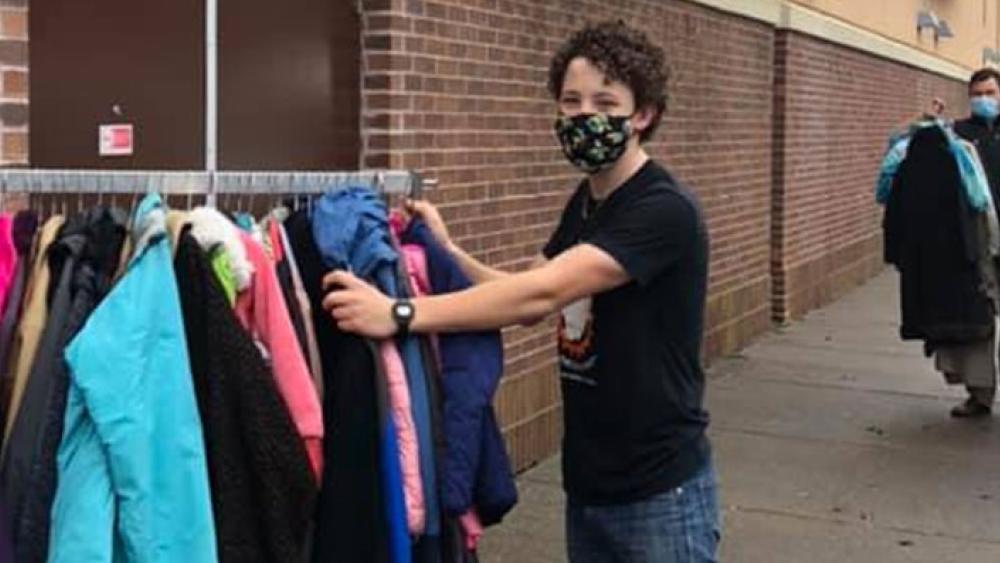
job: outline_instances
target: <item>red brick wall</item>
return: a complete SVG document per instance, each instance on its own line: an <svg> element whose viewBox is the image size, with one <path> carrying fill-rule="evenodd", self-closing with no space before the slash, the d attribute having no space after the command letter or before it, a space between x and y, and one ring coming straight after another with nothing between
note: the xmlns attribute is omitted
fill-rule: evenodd
<svg viewBox="0 0 1000 563"><path fill-rule="evenodd" d="M773 239L774 316L777 321L789 320L826 303L881 269L881 209L873 202L873 184L888 132L907 118L928 107L928 101L935 95L945 98L952 114L960 115L966 106L965 84L794 32L778 31L775 44L775 160Z"/></svg>
<svg viewBox="0 0 1000 563"><path fill-rule="evenodd" d="M772 90L773 28L756 22L683 3L671 3L662 20L649 31L663 43L675 74L670 87L671 109L653 153L664 161L679 179L698 194L705 211L711 239L711 258L706 323L705 356L710 359L737 350L769 327L770 194L772 178Z"/></svg>
<svg viewBox="0 0 1000 563"><path fill-rule="evenodd" d="M28 86L27 67L28 63L27 46L27 0L0 0L0 165L25 163L27 159L27 107Z"/></svg>
<svg viewBox="0 0 1000 563"><path fill-rule="evenodd" d="M508 269L524 268L548 238L558 213L580 176L564 162L551 133L555 107L545 88L549 58L566 35L587 21L621 16L644 29L665 46L674 73L669 114L660 135L649 148L702 198L712 233L712 265L707 348L711 355L732 351L769 326L769 216L771 181L771 103L772 28L685 3L631 0L615 3L541 0L369 0L363 1L365 33L365 165L412 167L440 180L441 188L431 196L441 204L454 234L463 246L491 264ZM560 403L550 325L506 332L508 366L496 404L514 461L520 468L554 451L560 436Z"/></svg>

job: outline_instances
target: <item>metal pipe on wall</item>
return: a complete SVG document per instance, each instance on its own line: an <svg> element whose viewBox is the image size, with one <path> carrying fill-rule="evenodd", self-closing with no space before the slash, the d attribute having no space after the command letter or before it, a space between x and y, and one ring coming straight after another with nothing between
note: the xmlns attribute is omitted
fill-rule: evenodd
<svg viewBox="0 0 1000 563"><path fill-rule="evenodd" d="M218 128L218 0L206 0L206 65L205 120L205 169L211 172L217 170Z"/></svg>

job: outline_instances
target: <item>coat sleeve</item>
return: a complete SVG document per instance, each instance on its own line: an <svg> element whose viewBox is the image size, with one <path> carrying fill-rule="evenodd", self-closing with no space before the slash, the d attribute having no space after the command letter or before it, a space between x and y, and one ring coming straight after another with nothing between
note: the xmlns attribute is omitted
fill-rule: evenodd
<svg viewBox="0 0 1000 563"><path fill-rule="evenodd" d="M388 399L399 451L401 472L408 526L411 535L420 535L425 527L425 506L420 468L418 438L411 408L410 394L403 362L395 345L390 339L379 342L379 354L383 363L387 381Z"/></svg>
<svg viewBox="0 0 1000 563"><path fill-rule="evenodd" d="M114 501L109 469L94 424L87 414L83 393L71 383L68 392L64 433L57 457L58 471L58 483L52 509L52 522L50 530L48 562L53 563L99 563L113 560L114 512Z"/></svg>

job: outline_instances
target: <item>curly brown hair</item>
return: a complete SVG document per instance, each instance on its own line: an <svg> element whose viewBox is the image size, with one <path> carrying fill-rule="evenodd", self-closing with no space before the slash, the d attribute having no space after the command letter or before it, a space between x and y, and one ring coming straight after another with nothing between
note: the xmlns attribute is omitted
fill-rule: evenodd
<svg viewBox="0 0 1000 563"><path fill-rule="evenodd" d="M667 84L669 73L663 49L651 42L645 33L629 26L622 20L592 23L574 33L558 50L553 57L550 66L548 84L549 91L556 100L560 98L567 68L574 59L583 57L602 71L609 80L621 82L629 87L635 98L636 108L653 107L656 113L649 127L640 134L640 140L644 142L653 136L666 110L668 101Z"/></svg>

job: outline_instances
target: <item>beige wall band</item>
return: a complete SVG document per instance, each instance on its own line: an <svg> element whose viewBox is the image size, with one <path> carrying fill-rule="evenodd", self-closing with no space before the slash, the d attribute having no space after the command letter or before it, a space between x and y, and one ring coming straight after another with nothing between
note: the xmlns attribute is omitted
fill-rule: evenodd
<svg viewBox="0 0 1000 563"><path fill-rule="evenodd" d="M779 29L791 30L925 70L964 82L968 79L973 69L964 66L882 36L840 20L801 6L780 0L689 0L689 1L772 25Z"/></svg>

